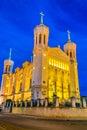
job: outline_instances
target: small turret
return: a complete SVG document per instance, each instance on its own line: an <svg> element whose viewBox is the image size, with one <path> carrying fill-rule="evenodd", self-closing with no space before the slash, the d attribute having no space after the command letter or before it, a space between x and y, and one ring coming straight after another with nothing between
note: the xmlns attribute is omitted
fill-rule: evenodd
<svg viewBox="0 0 87 130"><path fill-rule="evenodd" d="M43 18L44 14L42 12L40 13L41 17L40 24L35 27L34 32L34 50L40 48L47 48L48 46L48 42L49 32L49 28L43 24Z"/></svg>
<svg viewBox="0 0 87 130"><path fill-rule="evenodd" d="M69 59L76 61L76 44L75 43L71 41L70 35L70 31L68 29L67 33L68 31L68 41L64 46L64 50L66 54L71 58Z"/></svg>

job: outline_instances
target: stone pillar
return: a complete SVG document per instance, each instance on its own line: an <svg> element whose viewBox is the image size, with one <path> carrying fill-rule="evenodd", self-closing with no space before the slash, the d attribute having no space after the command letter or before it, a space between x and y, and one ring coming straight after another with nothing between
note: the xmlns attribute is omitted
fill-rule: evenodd
<svg viewBox="0 0 87 130"><path fill-rule="evenodd" d="M53 104L55 107L56 103L56 95L53 95Z"/></svg>
<svg viewBox="0 0 87 130"><path fill-rule="evenodd" d="M75 97L71 97L71 103L73 108L77 107L76 106L76 98Z"/></svg>
<svg viewBox="0 0 87 130"><path fill-rule="evenodd" d="M25 107L27 107L27 101L25 101Z"/></svg>
<svg viewBox="0 0 87 130"><path fill-rule="evenodd" d="M82 99L83 108L86 108L86 100L84 96Z"/></svg>
<svg viewBox="0 0 87 130"><path fill-rule="evenodd" d="M20 102L20 107L23 107L23 101Z"/></svg>
<svg viewBox="0 0 87 130"><path fill-rule="evenodd" d="M40 99L37 99L37 107L41 106L40 105Z"/></svg>
<svg viewBox="0 0 87 130"><path fill-rule="evenodd" d="M13 108L15 105L15 101L13 101L13 106L12 104Z"/></svg>
<svg viewBox="0 0 87 130"><path fill-rule="evenodd" d="M45 105L44 104L44 99L41 99L41 106Z"/></svg>
<svg viewBox="0 0 87 130"><path fill-rule="evenodd" d="M12 103L11 101L9 107L11 107Z"/></svg>
<svg viewBox="0 0 87 130"><path fill-rule="evenodd" d="M45 107L49 106L48 105L48 98L45 98Z"/></svg>
<svg viewBox="0 0 87 130"><path fill-rule="evenodd" d="M9 107L9 102L7 102L6 105L6 107Z"/></svg>
<svg viewBox="0 0 87 130"><path fill-rule="evenodd" d="M5 103L3 103L2 106L2 110L6 109L5 108Z"/></svg>
<svg viewBox="0 0 87 130"><path fill-rule="evenodd" d="M16 108L18 106L18 102L16 100L15 105L16 103Z"/></svg>
<svg viewBox="0 0 87 130"><path fill-rule="evenodd" d="M33 100L31 98L31 104L30 102L32 108L33 106Z"/></svg>
<svg viewBox="0 0 87 130"><path fill-rule="evenodd" d="M59 107L59 97L56 97L56 107Z"/></svg>

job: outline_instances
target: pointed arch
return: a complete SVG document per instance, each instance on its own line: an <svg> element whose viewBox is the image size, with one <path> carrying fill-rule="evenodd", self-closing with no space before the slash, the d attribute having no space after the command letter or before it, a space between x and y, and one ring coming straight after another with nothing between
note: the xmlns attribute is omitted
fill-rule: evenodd
<svg viewBox="0 0 87 130"><path fill-rule="evenodd" d="M39 34L39 44L41 44L41 40L42 36L43 35Z"/></svg>
<svg viewBox="0 0 87 130"><path fill-rule="evenodd" d="M68 50L66 50L66 54L68 55Z"/></svg>
<svg viewBox="0 0 87 130"><path fill-rule="evenodd" d="M70 52L70 57L72 57L72 52Z"/></svg>
<svg viewBox="0 0 87 130"><path fill-rule="evenodd" d="M36 36L36 45L37 43L37 34Z"/></svg>
<svg viewBox="0 0 87 130"><path fill-rule="evenodd" d="M45 45L46 41L46 37L44 33L44 37L43 40L44 40L43 42Z"/></svg>

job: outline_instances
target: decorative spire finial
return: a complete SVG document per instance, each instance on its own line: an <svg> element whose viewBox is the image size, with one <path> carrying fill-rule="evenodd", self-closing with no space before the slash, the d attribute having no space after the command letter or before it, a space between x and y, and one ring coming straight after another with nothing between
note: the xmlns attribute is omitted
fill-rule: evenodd
<svg viewBox="0 0 87 130"><path fill-rule="evenodd" d="M43 17L44 15L42 11L40 14L41 15L40 24L43 24Z"/></svg>
<svg viewBox="0 0 87 130"><path fill-rule="evenodd" d="M71 40L70 36L70 32L71 31L67 30L68 36L68 42L72 41Z"/></svg>
<svg viewBox="0 0 87 130"><path fill-rule="evenodd" d="M12 48L10 48L9 56L9 60L11 60L12 50Z"/></svg>

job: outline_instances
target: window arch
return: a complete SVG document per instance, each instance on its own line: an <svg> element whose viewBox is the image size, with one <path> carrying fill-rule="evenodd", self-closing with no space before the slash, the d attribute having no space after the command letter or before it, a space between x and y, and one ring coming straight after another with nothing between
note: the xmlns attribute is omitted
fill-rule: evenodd
<svg viewBox="0 0 87 130"><path fill-rule="evenodd" d="M73 55L75 59L75 51L73 51Z"/></svg>
<svg viewBox="0 0 87 130"><path fill-rule="evenodd" d="M44 41L43 41L45 45L46 41L46 37L44 33Z"/></svg>
<svg viewBox="0 0 87 130"><path fill-rule="evenodd" d="M41 44L41 39L42 35L40 33L39 35L39 44Z"/></svg>
<svg viewBox="0 0 87 130"><path fill-rule="evenodd" d="M66 52L67 56L68 54L68 49Z"/></svg>
<svg viewBox="0 0 87 130"><path fill-rule="evenodd" d="M70 52L70 57L72 57L72 52Z"/></svg>
<svg viewBox="0 0 87 130"><path fill-rule="evenodd" d="M36 36L36 45L37 43L37 34Z"/></svg>
<svg viewBox="0 0 87 130"><path fill-rule="evenodd" d="M6 73L10 72L11 66L9 65L7 65L5 69L5 73Z"/></svg>

